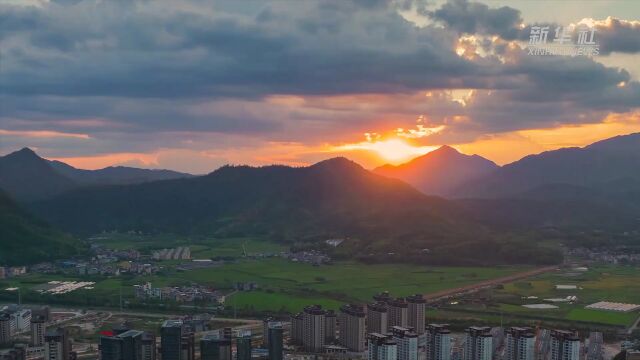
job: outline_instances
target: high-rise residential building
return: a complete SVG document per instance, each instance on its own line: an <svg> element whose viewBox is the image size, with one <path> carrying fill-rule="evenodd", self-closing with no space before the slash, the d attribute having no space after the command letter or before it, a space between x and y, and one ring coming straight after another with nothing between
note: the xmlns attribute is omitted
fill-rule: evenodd
<svg viewBox="0 0 640 360"><path fill-rule="evenodd" d="M303 315L303 346L306 352L321 352L325 344L325 319L326 311L319 305L312 305L304 308Z"/></svg>
<svg viewBox="0 0 640 360"><path fill-rule="evenodd" d="M112 336L102 336L100 339L100 343L99 347L102 360L142 360L142 341L144 332L136 330L130 330L118 335Z"/></svg>
<svg viewBox="0 0 640 360"><path fill-rule="evenodd" d="M366 335L365 313L362 306L348 304L350 305L344 305L340 308L339 319L339 344L351 351L356 352L363 352L365 349Z"/></svg>
<svg viewBox="0 0 640 360"><path fill-rule="evenodd" d="M156 360L157 356L156 355L156 338L154 334L150 332L144 332L142 336L141 356L141 360Z"/></svg>
<svg viewBox="0 0 640 360"><path fill-rule="evenodd" d="M12 337L11 324L11 319L10 315L6 313L0 312L0 344L5 344L11 342Z"/></svg>
<svg viewBox="0 0 640 360"><path fill-rule="evenodd" d="M397 360L418 360L418 334L411 330L413 329L396 326L391 328L391 334L393 338L397 345Z"/></svg>
<svg viewBox="0 0 640 360"><path fill-rule="evenodd" d="M367 355L368 360L398 360L398 349L396 343L391 336L385 335L378 333L370 333L368 336L368 342Z"/></svg>
<svg viewBox="0 0 640 360"><path fill-rule="evenodd" d="M188 360L183 358L182 357L182 350L183 322L180 320L166 320L163 324L160 331L161 338L160 341L160 352L162 360Z"/></svg>
<svg viewBox="0 0 640 360"><path fill-rule="evenodd" d="M464 360L491 360L493 357L493 347L491 331L491 327L477 327L473 326L466 329L463 355L464 353Z"/></svg>
<svg viewBox="0 0 640 360"><path fill-rule="evenodd" d="M269 360L283 360L283 325L279 322L273 322L270 326L268 330L269 343L268 352L269 356Z"/></svg>
<svg viewBox="0 0 640 360"><path fill-rule="evenodd" d="M46 321L45 316L38 314L34 314L31 319L31 345L35 347L39 347L44 345L45 341Z"/></svg>
<svg viewBox="0 0 640 360"><path fill-rule="evenodd" d="M535 352L535 336L533 330L527 327L512 327L507 330L506 341L505 360L533 360Z"/></svg>
<svg viewBox="0 0 640 360"><path fill-rule="evenodd" d="M574 331L554 330L551 333L551 360L580 360L580 340Z"/></svg>
<svg viewBox="0 0 640 360"><path fill-rule="evenodd" d="M388 321L388 330L395 326L406 327L408 326L408 303L404 299L400 298L392 299L387 301Z"/></svg>
<svg viewBox="0 0 640 360"><path fill-rule="evenodd" d="M383 334L387 332L388 326L388 316L387 307L386 303L380 302L375 302L367 305L366 328L367 333L379 333Z"/></svg>
<svg viewBox="0 0 640 360"><path fill-rule="evenodd" d="M262 344L264 348L268 348L268 331L270 324L270 323L275 321L275 319L271 317L267 317L263 319L263 339Z"/></svg>
<svg viewBox="0 0 640 360"><path fill-rule="evenodd" d="M123 340L123 360L142 360L142 341L144 333L143 331L135 330L129 330L117 336Z"/></svg>
<svg viewBox="0 0 640 360"><path fill-rule="evenodd" d="M180 347L181 351L181 360L195 360L195 334L190 331L183 331L181 339Z"/></svg>
<svg viewBox="0 0 640 360"><path fill-rule="evenodd" d="M336 313L332 310L327 310L325 317L325 343L329 344L333 344L336 340L337 324L337 317Z"/></svg>
<svg viewBox="0 0 640 360"><path fill-rule="evenodd" d="M451 360L451 334L447 324L429 324L426 326L425 337L426 360Z"/></svg>
<svg viewBox="0 0 640 360"><path fill-rule="evenodd" d="M100 354L100 360L123 360L123 343L122 339L116 336L102 336L98 347Z"/></svg>
<svg viewBox="0 0 640 360"><path fill-rule="evenodd" d="M291 327L290 336L293 344L298 345L302 345L303 341L304 328L303 323L303 313L297 313L291 317ZM265 330L264 336L267 337L268 335L268 330Z"/></svg>
<svg viewBox="0 0 640 360"><path fill-rule="evenodd" d="M232 360L232 339L225 337L223 333L219 332L219 333L210 334L203 337L200 342L200 351L202 360Z"/></svg>
<svg viewBox="0 0 640 360"><path fill-rule="evenodd" d="M419 336L425 332L425 321L426 305L426 301L423 296L419 294L415 294L406 298L406 301L408 305L408 326L414 329L414 330Z"/></svg>
<svg viewBox="0 0 640 360"><path fill-rule="evenodd" d="M47 330L45 337L45 360L69 360L71 351L71 343L67 333L66 329L62 328L52 328Z"/></svg>
<svg viewBox="0 0 640 360"><path fill-rule="evenodd" d="M252 338L250 331L240 331L236 339L236 360L251 360L252 350L252 342L251 344Z"/></svg>

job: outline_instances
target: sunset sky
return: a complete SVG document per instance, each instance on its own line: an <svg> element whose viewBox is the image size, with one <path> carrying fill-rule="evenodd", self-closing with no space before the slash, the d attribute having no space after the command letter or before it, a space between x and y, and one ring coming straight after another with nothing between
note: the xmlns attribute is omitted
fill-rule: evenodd
<svg viewBox="0 0 640 360"><path fill-rule="evenodd" d="M125 165L206 173L226 163L261 165L274 163L304 165L335 156L346 156L367 167L404 162L447 143L468 154L480 154L502 165L532 153L569 146L582 146L608 137L640 131L640 1L506 1L436 0L254 1L154 1L0 0L0 155L28 146L44 156L85 168ZM601 54L593 57L530 56L526 50L532 25L573 27L579 24L593 25Z"/></svg>

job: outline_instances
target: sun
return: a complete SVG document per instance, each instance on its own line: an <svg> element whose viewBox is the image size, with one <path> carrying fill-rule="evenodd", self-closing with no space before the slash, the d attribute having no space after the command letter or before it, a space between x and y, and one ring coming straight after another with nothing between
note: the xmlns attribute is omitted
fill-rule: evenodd
<svg viewBox="0 0 640 360"><path fill-rule="evenodd" d="M338 147L339 150L368 150L375 153L379 157L384 160L394 164L402 163L437 149L437 146L415 146L402 139L396 138L389 138L391 139L368 141L352 144L348 144Z"/></svg>

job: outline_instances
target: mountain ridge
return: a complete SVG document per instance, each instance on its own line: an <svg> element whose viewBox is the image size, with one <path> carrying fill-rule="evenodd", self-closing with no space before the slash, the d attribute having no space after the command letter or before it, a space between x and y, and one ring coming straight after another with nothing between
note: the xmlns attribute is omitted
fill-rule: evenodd
<svg viewBox="0 0 640 360"><path fill-rule="evenodd" d="M400 179L412 185L427 195L449 196L459 186L463 183L487 174L499 168L495 163L478 155L470 155L462 154L452 147L445 145L424 155L420 156L400 165L383 165L373 170L375 173L389 177Z"/></svg>
<svg viewBox="0 0 640 360"><path fill-rule="evenodd" d="M110 166L102 169L92 170L79 169L60 161L42 158L32 149L26 147L0 157L0 187L15 199L21 202L28 202L42 200L79 187L118 184L130 184L187 177L193 177L194 175L161 169L144 169L121 166Z"/></svg>

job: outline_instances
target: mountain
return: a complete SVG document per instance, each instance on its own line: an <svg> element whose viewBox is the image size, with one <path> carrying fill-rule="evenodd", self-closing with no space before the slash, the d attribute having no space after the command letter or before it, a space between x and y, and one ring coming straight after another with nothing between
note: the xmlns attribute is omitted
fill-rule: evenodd
<svg viewBox="0 0 640 360"><path fill-rule="evenodd" d="M58 231L24 211L5 194L0 191L0 240L0 265L23 265L75 255L83 251L83 245L72 237Z"/></svg>
<svg viewBox="0 0 640 360"><path fill-rule="evenodd" d="M565 148L529 156L510 164L504 166L481 179L471 180L459 187L455 192L458 197L480 198L513 197L547 185L557 185L561 184L598 189L605 191L617 191L617 187L611 185L617 182L640 184L640 133L619 136L598 142L582 148Z"/></svg>
<svg viewBox="0 0 640 360"><path fill-rule="evenodd" d="M490 230L468 218L458 206L444 199L426 196L403 182L374 174L345 158L335 158L307 167L295 168L283 166L252 167L244 166L225 166L205 176L140 184L80 188L34 204L33 211L64 229L80 234L89 234L106 230L156 232L201 236L231 237L254 236L290 243L322 244L325 239L339 237L350 238L342 248L349 256L362 257L372 260L407 260L411 258L432 263L453 263L480 264L502 262L534 262L539 259L532 255L539 250L533 242L523 245L531 250L526 257L519 257L517 252L500 250L514 243L508 239L495 240ZM543 249L544 262L559 260Z"/></svg>
<svg viewBox="0 0 640 360"><path fill-rule="evenodd" d="M0 158L0 187L18 201L27 202L41 200L81 186L121 184L131 184L162 180L192 177L193 175L167 170L155 170L126 167L109 167L97 170L88 170L78 169L59 161L52 161L42 158L29 148L24 148Z"/></svg>
<svg viewBox="0 0 640 360"><path fill-rule="evenodd" d="M29 148L25 148L7 155L0 158L0 188L8 193L16 199L23 201L30 201L49 197L71 189L77 186L75 182L56 171L47 160L41 158Z"/></svg>
<svg viewBox="0 0 640 360"><path fill-rule="evenodd" d="M483 178L469 182L460 187L456 195L460 200L456 203L463 207L479 221L492 226L510 230L555 229L566 234L580 234L578 244L587 240L587 234L598 234L597 245L610 244L614 236L622 236L621 242L632 243L640 240L640 133L606 139L582 148L566 148L529 156L499 169Z"/></svg>
<svg viewBox="0 0 640 360"><path fill-rule="evenodd" d="M57 161L49 161L52 167L58 172L80 185L104 185L127 184L134 184L154 181L193 177L194 175L169 170L159 169L144 169L121 166L112 166L100 169L94 170L77 169L63 162Z"/></svg>
<svg viewBox="0 0 640 360"><path fill-rule="evenodd" d="M376 168L375 173L389 177L400 179L412 185L426 194L445 196L449 195L462 184L489 174L499 168L495 163L477 155L465 155L448 146L443 146L438 149L400 165L386 165Z"/></svg>

